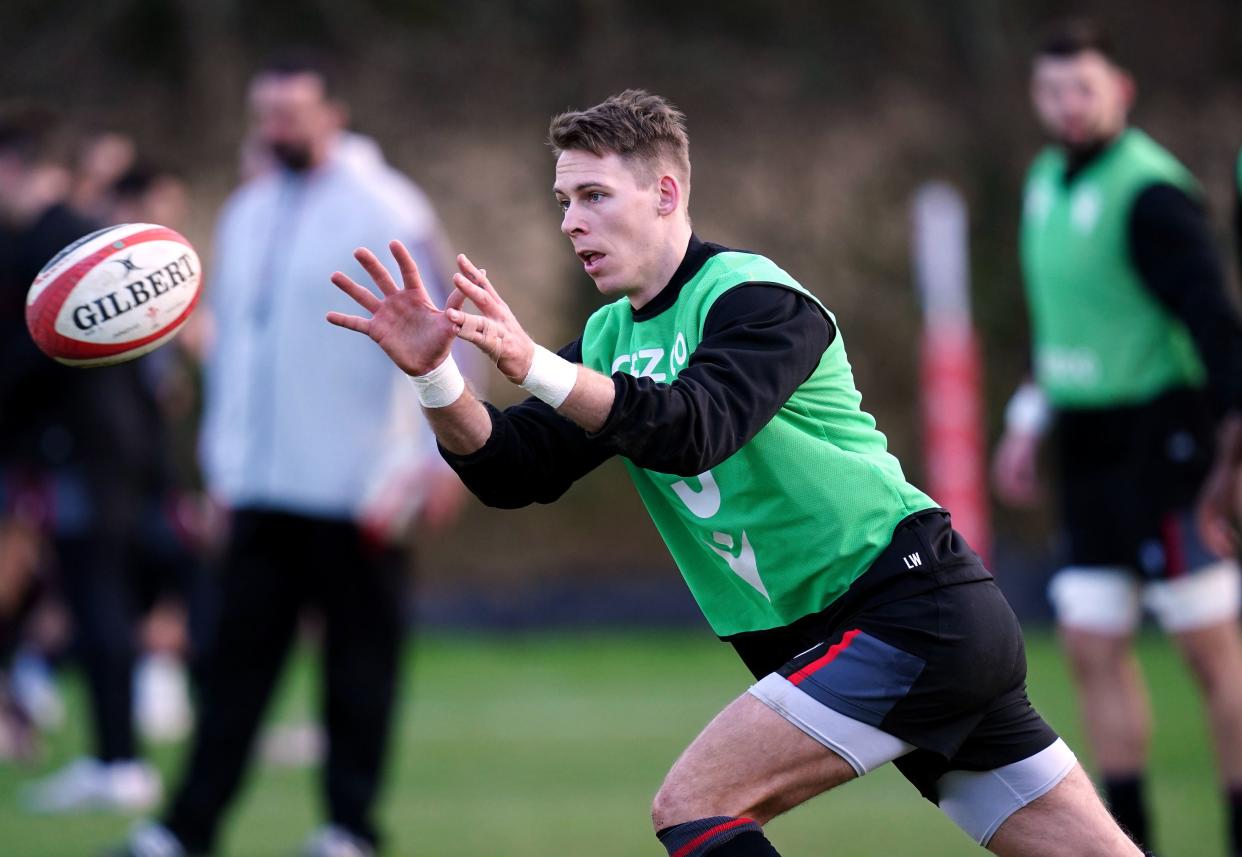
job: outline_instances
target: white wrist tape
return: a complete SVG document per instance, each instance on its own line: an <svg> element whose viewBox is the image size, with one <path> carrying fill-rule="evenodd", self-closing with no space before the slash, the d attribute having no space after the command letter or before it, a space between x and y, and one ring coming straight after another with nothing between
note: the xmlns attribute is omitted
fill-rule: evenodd
<svg viewBox="0 0 1242 857"><path fill-rule="evenodd" d="M1027 382L1020 386L1008 402L1005 410L1004 419L1006 430L1017 433L1034 434L1038 435L1044 432L1050 422L1050 409L1043 392L1033 383Z"/></svg>
<svg viewBox="0 0 1242 857"><path fill-rule="evenodd" d="M465 381L451 354L441 364L425 374L408 376L416 389L421 405L426 408L442 408L452 404L461 396L465 389Z"/></svg>
<svg viewBox="0 0 1242 857"><path fill-rule="evenodd" d="M526 376L520 384L523 389L555 408L559 408L570 394L577 380L577 365L536 344L531 365Z"/></svg>

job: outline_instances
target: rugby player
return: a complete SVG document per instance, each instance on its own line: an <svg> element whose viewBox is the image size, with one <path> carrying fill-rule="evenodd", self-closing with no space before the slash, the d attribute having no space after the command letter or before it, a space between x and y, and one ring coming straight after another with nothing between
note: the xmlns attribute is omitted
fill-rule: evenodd
<svg viewBox="0 0 1242 857"><path fill-rule="evenodd" d="M331 277L370 317L328 313L329 322L369 335L412 379L446 460L485 504L507 508L554 501L584 474L615 454L623 457L644 503L715 633L732 644L758 681L719 714L676 761L653 802L656 836L675 857L776 855L762 825L799 804L891 761L977 842L1002 855L1138 854L1108 814L1074 756L1026 699L1024 646L1016 619L977 556L951 528L948 514L909 482L860 402L837 321L820 301L777 265L761 256L704 242L693 233L688 208L692 174L683 116L660 97L631 89L587 110L556 116L549 133L556 160L553 193L563 212L561 228L599 291L615 300L591 316L581 337L554 354L531 341L484 271L459 255L454 292L441 310L430 300L410 255L397 241L390 245L405 284L400 288L369 249L355 254L380 291L378 295L339 272ZM448 351L456 336L474 344L532 397L501 412L466 389Z"/></svg>
<svg viewBox="0 0 1242 857"><path fill-rule="evenodd" d="M1242 642L1238 622L1241 589L1234 554L1240 408L1242 404L1242 328L1224 290L1222 269L1204 213L1201 190L1186 168L1142 131L1127 124L1135 83L1117 64L1102 32L1088 21L1068 21L1051 28L1034 58L1031 90L1036 113L1052 139L1029 169L1021 227L1021 259L1033 326L1035 378L1012 399L994 470L1001 497L1022 504L1035 500L1035 462L1040 433L1049 420L1054 424L1063 556L1049 591L1081 703L1088 738L1112 812L1138 842L1151 842L1151 825L1144 797L1151 714L1133 643L1145 605L1183 655L1205 701L1225 798L1232 813L1232 855L1242 855Z"/></svg>

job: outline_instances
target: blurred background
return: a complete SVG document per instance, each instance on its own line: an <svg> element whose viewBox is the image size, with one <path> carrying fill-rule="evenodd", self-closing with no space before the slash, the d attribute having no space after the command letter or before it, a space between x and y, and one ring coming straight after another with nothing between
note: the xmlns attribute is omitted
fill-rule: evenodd
<svg viewBox="0 0 1242 857"><path fill-rule="evenodd" d="M1242 123L1242 7L1228 0L1068 3L955 0L867 5L827 2L474 2L183 3L140 0L88 4L14 0L0 9L0 93L57 107L84 129L119 131L186 179L190 208L184 231L210 267L213 220L236 181L247 78L266 55L291 43L319 48L333 58L354 128L377 139L389 160L423 186L445 222L450 245L485 264L533 336L551 347L571 340L600 300L557 229L559 213L550 192L552 160L544 141L549 116L633 85L664 94L689 116L695 173L692 210L699 235L769 255L826 301L847 335L863 400L916 484L923 474L918 428L918 300L913 285L910 218L912 196L923 181L946 178L964 194L969 206L973 307L985 348L987 432L997 434L1002 406L1025 369L1027 337L1016 251L1018 201L1024 170L1042 140L1027 101L1028 56L1041 23L1066 12L1092 13L1106 24L1140 87L1134 120L1186 162L1206 187L1223 253L1230 250L1231 175ZM616 462L574 488L571 503L501 514L473 506L454 533L423 549L421 579L426 595L484 581L492 592L588 580L667 581L672 565ZM997 554L1040 552L1048 522L999 513ZM507 384L494 383L497 402L513 399Z"/></svg>
<svg viewBox="0 0 1242 857"><path fill-rule="evenodd" d="M971 302L983 349L985 445L997 437L1004 403L1026 369L1028 337L1015 240L1024 169L1042 142L1027 96L1030 51L1040 25L1058 14L1089 13L1105 25L1140 88L1133 120L1187 164L1202 183L1232 282L1237 278L1231 235L1234 165L1242 133L1242 5L1233 0L1042 2L1038 0L891 0L882 3L606 0L350 0L194 3L189 0L8 0L0 6L0 101L41 105L58 111L86 136L117 132L185 184L185 232L211 273L214 220L238 178L247 80L266 55L294 43L332 57L352 128L377 140L390 163L417 181L440 213L451 247L481 263L536 340L553 348L573 338L600 299L561 235L545 133L550 115L634 86L664 95L687 114L694 168L692 212L700 237L769 255L825 301L840 320L864 402L915 484L924 483L919 406L920 309L912 261L911 206L925 181L946 180L960 191L969 209ZM661 625L708 633L620 466L615 460L584 480L557 505L502 513L470 501L456 526L417 548L417 621L423 628L456 630ZM463 799L487 800L501 820L526 815L530 807L495 803L533 785L502 771L521 768L531 736L503 734L517 755L470 760L471 783L447 760L443 793L402 763L397 777L420 824L458 813ZM1051 515L993 508L993 566L1031 629L1047 616L1041 584L1051 570ZM487 661L477 641L457 646L450 635L428 644L429 673L451 683ZM1049 640L1035 631L1032 645L1046 672L1032 683L1072 731L1073 715ZM61 853L16 816L0 805L0 852L27 855ZM429 691L427 730L413 728L401 751L425 760L436 728L450 731L461 711ZM720 681L692 706L691 720L711 714L745 679L722 649L714 654ZM193 377L174 418L180 467L192 483L196 404ZM607 780L620 752L615 746L594 766L548 775L560 783L540 800L568 800L567 786ZM278 821L251 807L229 854L264 854L261 832ZM591 811L645 843L644 808L604 802ZM1168 749L1168 759L1205 779L1210 765L1198 735ZM829 821L803 814L804 853L837 853ZM419 834L407 830L396 853L503 854L487 841L419 850ZM707 653L677 637L659 637L634 656L649 667L671 652ZM553 727L541 760L573 746L578 714ZM656 756L635 788L653 790L683 735ZM965 845L928 808L915 819L947 837L944 853L964 853ZM499 648L557 662L538 637ZM529 854L570 838L563 829L530 833ZM265 773L275 794L300 794L309 783ZM109 819L86 823L82 843L124 829ZM492 373L487 391L498 404L514 401L513 389ZM855 797L863 817L896 779ZM1214 828L1201 852L1188 831L1178 853L1216 853ZM6 849L6 826L32 837L18 852ZM591 651L615 651L625 637L591 637ZM901 838L857 853L909 850ZM536 714L558 697L550 690L530 704ZM65 757L79 735L50 746ZM647 747L642 729L626 740Z"/></svg>

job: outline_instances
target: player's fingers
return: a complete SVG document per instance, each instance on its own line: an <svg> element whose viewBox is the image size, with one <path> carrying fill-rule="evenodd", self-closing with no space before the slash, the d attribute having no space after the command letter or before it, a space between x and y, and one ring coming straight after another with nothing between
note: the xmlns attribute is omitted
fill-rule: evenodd
<svg viewBox="0 0 1242 857"><path fill-rule="evenodd" d="M427 294L415 261L412 255L402 242L397 239L389 243L389 249L397 263L402 276L405 290L414 291L426 298Z"/></svg>
<svg viewBox="0 0 1242 857"><path fill-rule="evenodd" d="M481 285L484 275L463 252L457 255L456 260L457 265L461 273L466 276L472 281Z"/></svg>
<svg viewBox="0 0 1242 857"><path fill-rule="evenodd" d="M464 313L454 310L449 313L449 318L454 324L455 334L458 338L473 344L495 361L499 361L504 344L504 329L493 320L484 317Z"/></svg>
<svg viewBox="0 0 1242 857"><path fill-rule="evenodd" d="M1229 521L1223 517L1215 519L1215 543L1214 548L1219 556L1223 558L1231 558L1235 556L1237 551L1237 541L1235 532Z"/></svg>
<svg viewBox="0 0 1242 857"><path fill-rule="evenodd" d="M446 313L450 321L454 324L456 337L479 346L483 346L487 343L489 336L489 324L487 319L480 316L465 313L459 310L451 310Z"/></svg>
<svg viewBox="0 0 1242 857"><path fill-rule="evenodd" d="M399 288L388 271L372 251L366 248L358 248L354 254L355 258L385 295L391 295L398 292Z"/></svg>
<svg viewBox="0 0 1242 857"><path fill-rule="evenodd" d="M1208 499L1200 502L1196 512L1196 521L1200 537L1209 550L1218 555L1224 557L1233 555L1235 546L1235 539L1229 522L1225 516L1221 514L1215 504Z"/></svg>
<svg viewBox="0 0 1242 857"><path fill-rule="evenodd" d="M480 269L464 254L459 254L457 260L459 268L464 276L494 297L499 298L498 294L490 282L484 269Z"/></svg>
<svg viewBox="0 0 1242 857"><path fill-rule="evenodd" d="M461 290L455 288L445 301L445 310L460 310L463 306L468 297Z"/></svg>
<svg viewBox="0 0 1242 857"><path fill-rule="evenodd" d="M497 307L497 303L492 294L462 274L453 274L453 282L457 290L461 292L468 298L485 314L494 313Z"/></svg>
<svg viewBox="0 0 1242 857"><path fill-rule="evenodd" d="M1223 558L1228 558L1234 556L1236 547L1235 542L1227 528L1223 527L1212 526L1207 528L1201 528L1201 534L1207 547L1216 555Z"/></svg>
<svg viewBox="0 0 1242 857"><path fill-rule="evenodd" d="M359 317L333 311L326 314L326 320L331 324L369 335L370 321Z"/></svg>
<svg viewBox="0 0 1242 857"><path fill-rule="evenodd" d="M338 271L333 273L330 278L332 283L348 295L367 311L374 314L382 303L370 290L359 284L343 273Z"/></svg>

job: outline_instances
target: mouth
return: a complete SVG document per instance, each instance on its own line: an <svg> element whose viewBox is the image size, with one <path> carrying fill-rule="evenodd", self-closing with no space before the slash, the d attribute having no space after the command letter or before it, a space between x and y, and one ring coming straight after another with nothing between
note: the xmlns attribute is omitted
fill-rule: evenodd
<svg viewBox="0 0 1242 857"><path fill-rule="evenodd" d="M1062 131L1063 135L1069 138L1080 138L1088 135L1089 129L1088 123L1084 120L1072 118L1062 122Z"/></svg>
<svg viewBox="0 0 1242 857"><path fill-rule="evenodd" d="M582 250L577 252L577 255L583 263L584 269L588 275L593 275L597 273L603 261L606 257L606 254L592 250Z"/></svg>

